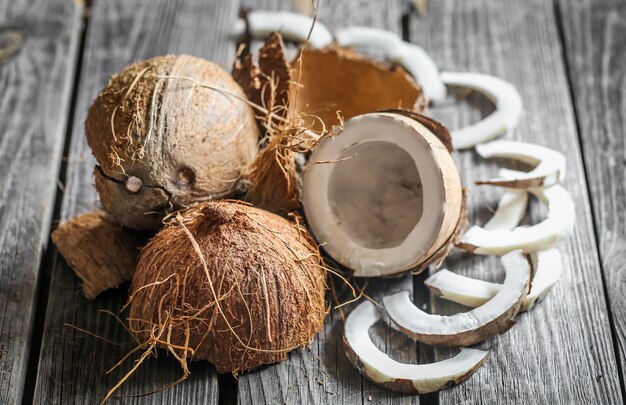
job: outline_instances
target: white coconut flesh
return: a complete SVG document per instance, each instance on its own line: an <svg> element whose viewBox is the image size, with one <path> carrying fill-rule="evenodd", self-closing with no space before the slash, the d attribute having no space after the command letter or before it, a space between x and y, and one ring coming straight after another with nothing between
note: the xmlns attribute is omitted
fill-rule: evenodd
<svg viewBox="0 0 626 405"><path fill-rule="evenodd" d="M383 301L386 310L390 317L403 332L416 339L429 344L440 345L453 345L466 346L479 342L492 335L506 331L513 324L512 320L518 312L528 291L530 275L530 264L526 255L520 251L514 251L502 257L502 264L506 274L504 282L498 292L489 300L482 305L467 312L446 316L426 313L413 305L407 291L384 297Z"/></svg>
<svg viewBox="0 0 626 405"><path fill-rule="evenodd" d="M514 187L525 188L531 186L550 186L558 183L565 178L566 166L566 160L564 155L554 150L539 145L505 140L499 140L476 146L476 150L479 155L484 158L504 158L513 159L531 165L535 165L534 169L528 172L523 172L505 169L500 170L500 178L496 178L484 181L477 182L477 184L484 184L499 185L507 187Z"/></svg>
<svg viewBox="0 0 626 405"><path fill-rule="evenodd" d="M489 282L465 276L444 269L432 275L425 281L425 285L436 295L446 300L454 302L473 308L479 307L494 297L502 289L502 284ZM534 273L531 283L531 288L523 303L521 311L529 311L535 303L547 295L560 278L562 273L562 263L560 253L556 248L531 254L531 259L534 264Z"/></svg>
<svg viewBox="0 0 626 405"><path fill-rule="evenodd" d="M345 266L354 270L356 276L377 276L394 274L413 267L433 254L451 235L459 220L461 209L461 183L450 154L438 138L416 120L394 113L370 113L346 120L343 131L336 136L323 140L313 151L303 178L302 201L307 220L316 238L329 255Z"/></svg>
<svg viewBox="0 0 626 405"><path fill-rule="evenodd" d="M278 12L266 11L252 11L247 14L248 31L253 38L264 38L274 32L279 32L284 38L298 42L304 42L308 38L310 46L314 48L322 48L331 44L333 40L331 33L319 20L314 22L313 18L302 14L282 11ZM240 19L235 23L234 32L234 36L242 36L246 31L246 20Z"/></svg>
<svg viewBox="0 0 626 405"><path fill-rule="evenodd" d="M474 90L482 94L494 102L496 110L481 121L463 128L452 131L452 141L455 149L466 149L495 138L515 128L522 113L522 102L520 94L513 85L497 77L484 74L472 73L441 72L441 79L446 85Z"/></svg>
<svg viewBox="0 0 626 405"><path fill-rule="evenodd" d="M477 254L492 255L501 255L517 249L521 249L528 253L551 249L558 241L572 233L576 218L574 202L569 194L560 184L545 188L533 188L527 189L548 206L548 216L542 221L534 225L523 227L517 227L512 230L490 230L477 226L471 227L460 239L459 247Z"/></svg>
<svg viewBox="0 0 626 405"><path fill-rule="evenodd" d="M502 196L500 200L497 208L494 214L488 222L484 225L484 229L489 230L510 230L516 228L527 213L528 193L526 190L511 189L507 189Z"/></svg>
<svg viewBox="0 0 626 405"><path fill-rule="evenodd" d="M409 364L397 362L378 349L373 343L369 335L369 329L380 320L379 312L370 301L364 301L350 313L345 323L344 340L344 346L347 356L359 371L370 380L391 390L407 394L422 394L436 391L453 386L466 379L472 374L486 361L488 353L480 350L462 348L459 354L449 359L429 364Z"/></svg>
<svg viewBox="0 0 626 405"><path fill-rule="evenodd" d="M415 78L422 88L425 96L429 101L438 102L445 100L447 92L446 87L441 78L437 66L427 53L419 46L403 41L394 33L380 29L368 27L353 26L337 31L336 40L340 46L345 47L366 48L380 52L388 59L401 65Z"/></svg>

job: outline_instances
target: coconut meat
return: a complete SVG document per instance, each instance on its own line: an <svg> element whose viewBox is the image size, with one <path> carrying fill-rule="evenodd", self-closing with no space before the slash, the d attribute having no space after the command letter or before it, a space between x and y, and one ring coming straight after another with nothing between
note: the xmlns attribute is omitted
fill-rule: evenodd
<svg viewBox="0 0 626 405"><path fill-rule="evenodd" d="M446 300L454 302L473 308L483 305L497 294L503 285L460 275L444 269L431 276L424 282L434 294ZM540 251L530 255L535 268L530 291L524 300L521 311L526 311L532 308L536 302L548 294L559 279L562 273L562 265L560 253L557 249L551 249L544 251Z"/></svg>
<svg viewBox="0 0 626 405"><path fill-rule="evenodd" d="M311 17L301 14L283 11L250 11L247 15L248 32L255 38L262 38L267 36L274 32L279 32L284 38L298 42L304 42L308 39L310 45L314 48L322 48L331 44L334 39L328 29L319 21L314 21ZM246 20L240 19L235 23L234 32L234 36L240 36L246 33Z"/></svg>
<svg viewBox="0 0 626 405"><path fill-rule="evenodd" d="M356 276L374 276L394 273L412 267L431 247L440 230L446 208L441 170L428 142L423 138L414 134L414 129L406 124L408 118L382 113L374 113L360 116L347 121L341 134L333 138L327 138L314 149L305 172L302 199L306 216L317 240L334 259L355 271ZM421 124L414 122L423 130L427 131Z"/></svg>
<svg viewBox="0 0 626 405"><path fill-rule="evenodd" d="M484 229L489 230L510 230L517 227L526 214L528 199L528 192L525 190L511 189L507 189L502 196L494 214L488 222L484 225Z"/></svg>
<svg viewBox="0 0 626 405"><path fill-rule="evenodd" d="M380 313L370 301L364 301L350 313L345 323L344 342L348 356L362 374L377 384L384 384L385 387L395 391L414 394L422 394L447 388L467 378L485 362L487 357L487 352L479 350L462 348L460 353L450 359L428 364L409 364L397 362L378 349L373 343L369 335L369 329L380 320Z"/></svg>
<svg viewBox="0 0 626 405"><path fill-rule="evenodd" d="M501 257L506 276L501 288L491 299L482 305L467 312L446 316L426 313L412 304L409 294L406 290L383 298L384 305L390 317L399 327L404 332L420 341L424 341L430 344L454 344L467 345L476 343L493 334L502 332L510 327L510 321L516 314L528 290L530 274L530 265L527 257L522 251L515 251Z"/></svg>
<svg viewBox="0 0 626 405"><path fill-rule="evenodd" d="M559 240L572 233L575 222L575 207L571 196L560 184L545 188L529 188L531 193L548 205L548 215L542 222L528 227L517 227L512 230L490 230L477 226L473 226L462 236L459 247L477 254L488 254L501 255L516 249L522 249L527 252L533 252L550 249Z"/></svg>
<svg viewBox="0 0 626 405"><path fill-rule="evenodd" d="M522 102L520 94L513 85L497 77L484 74L472 73L441 72L441 79L446 85L470 89L481 93L494 102L497 110L477 123L451 132L453 143L455 149L465 149L497 137L515 128L522 113Z"/></svg>
<svg viewBox="0 0 626 405"><path fill-rule="evenodd" d="M349 47L366 48L380 52L391 61L400 64L416 79L422 88L427 99L434 102L439 102L445 100L447 92L445 85L440 77L439 71L435 63L421 47L401 40L395 33L377 28L354 26L337 31L336 40L341 47Z"/></svg>
<svg viewBox="0 0 626 405"><path fill-rule="evenodd" d="M534 169L528 172L523 172L505 169L500 170L500 177L484 181L477 182L477 184L487 184L521 188L532 186L550 186L559 183L565 178L566 166L566 160L564 155L554 150L538 145L522 142L503 140L499 140L476 146L476 150L479 155L484 158L507 158L516 160L531 165L535 165Z"/></svg>

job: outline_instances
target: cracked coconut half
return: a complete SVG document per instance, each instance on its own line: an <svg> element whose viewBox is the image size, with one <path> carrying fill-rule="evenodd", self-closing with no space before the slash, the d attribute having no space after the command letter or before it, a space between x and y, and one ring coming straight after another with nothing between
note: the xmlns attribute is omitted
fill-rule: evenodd
<svg viewBox="0 0 626 405"><path fill-rule="evenodd" d="M405 115L397 112L379 112L362 115L348 120L341 131L325 139L314 149L304 174L302 198L306 217L314 235L329 255L345 266L354 270L356 276L368 277L389 275L413 268L420 270L435 261L441 261L465 224L463 191L458 173L448 149L449 137L445 128L431 120L416 114Z"/></svg>

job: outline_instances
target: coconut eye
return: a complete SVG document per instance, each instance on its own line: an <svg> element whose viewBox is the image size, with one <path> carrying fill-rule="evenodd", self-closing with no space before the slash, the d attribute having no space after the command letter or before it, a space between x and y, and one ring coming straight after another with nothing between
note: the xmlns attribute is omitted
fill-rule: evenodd
<svg viewBox="0 0 626 405"><path fill-rule="evenodd" d="M187 167L183 168L182 168L177 171L177 183L182 186L186 186L192 184L195 180L195 174L193 170Z"/></svg>
<svg viewBox="0 0 626 405"><path fill-rule="evenodd" d="M125 186L128 191L132 193L138 193L141 188L143 184L141 179L135 176L129 176L126 181Z"/></svg>

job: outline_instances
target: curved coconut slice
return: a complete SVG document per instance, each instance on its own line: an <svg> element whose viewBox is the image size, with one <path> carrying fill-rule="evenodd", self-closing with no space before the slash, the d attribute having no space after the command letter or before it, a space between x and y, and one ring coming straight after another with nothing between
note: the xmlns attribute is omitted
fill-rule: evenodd
<svg viewBox="0 0 626 405"><path fill-rule="evenodd" d="M525 215L527 210L528 196L528 192L524 190L507 189L502 196L497 208L491 219L484 225L484 229L489 230L510 230L516 228Z"/></svg>
<svg viewBox="0 0 626 405"><path fill-rule="evenodd" d="M534 144L504 140L499 140L476 146L476 150L479 155L484 158L507 158L517 160L530 165L537 165L534 169L528 172L523 172L505 169L500 170L501 178L497 178L484 181L476 181L478 185L484 184L497 185L506 187L521 188L545 186L550 186L558 183L565 178L566 164L566 160L564 155L558 152L548 148Z"/></svg>
<svg viewBox="0 0 626 405"><path fill-rule="evenodd" d="M522 103L521 96L513 85L497 77L478 73L464 73L442 72L441 79L446 85L467 88L481 93L490 99L495 103L496 109L493 113L476 123L452 132L453 142L455 149L465 149L497 137L516 127L522 111Z"/></svg>
<svg viewBox="0 0 626 405"><path fill-rule="evenodd" d="M557 241L572 233L576 218L574 203L569 193L561 185L556 185L546 188L532 188L528 190L548 205L548 215L542 222L528 227L518 227L512 230L490 230L477 226L471 227L462 237L458 247L477 254L492 255L501 255L516 249L522 249L528 253L550 249Z"/></svg>
<svg viewBox="0 0 626 405"><path fill-rule="evenodd" d="M390 317L404 333L420 341L433 345L464 346L470 345L481 341L492 335L505 332L514 324L514 318L519 311L528 290L530 275L530 264L526 255L520 251L514 251L502 257L502 263L506 273L505 281L495 296L484 304L468 312L447 316L428 314L413 305L407 291L388 296L383 299L384 305Z"/></svg>
<svg viewBox="0 0 626 405"><path fill-rule="evenodd" d="M484 281L460 275L444 269L430 276L425 282L428 288L436 295L444 299L474 308L484 304L495 296L502 289L502 284ZM562 273L562 266L560 252L556 249L545 250L531 254L531 259L534 263L535 272L531 284L531 288L523 303L521 311L529 311L537 301L543 298L549 292L559 279Z"/></svg>
<svg viewBox="0 0 626 405"><path fill-rule="evenodd" d="M333 40L332 36L328 29L319 21L314 21L311 17L301 14L282 11L277 12L271 11L250 11L247 15L248 32L255 38L262 38L267 36L274 32L280 32L284 38L298 42L304 42L309 37L309 44L314 48L322 48L331 44ZM239 36L243 35L246 31L246 20L240 19L235 23L234 35Z"/></svg>
<svg viewBox="0 0 626 405"><path fill-rule="evenodd" d="M461 218L463 194L460 178L450 154L439 138L418 120L400 114L380 112L362 115L346 121L342 132L334 137L324 139L313 151L303 178L302 200L307 220L319 243L336 261L354 270L356 276L368 277L395 274L419 265L427 260L444 246L448 244Z"/></svg>
<svg viewBox="0 0 626 405"><path fill-rule="evenodd" d="M373 49L383 53L388 59L401 65L417 80L422 87L425 95L430 101L437 102L443 101L446 97L446 87L440 77L437 66L427 53L419 46L402 41L395 33L377 28L353 26L336 32L336 40L339 45L345 47L359 47Z"/></svg>
<svg viewBox="0 0 626 405"><path fill-rule="evenodd" d="M462 382L474 373L487 359L487 352L474 349L468 349L462 348L459 354L452 358L434 363L417 365L398 362L390 358L376 347L371 340L368 331L380 318L378 311L370 301L364 301L351 312L346 320L344 336L344 349L348 358L361 374L373 382L390 390L406 394L423 394L448 388Z"/></svg>

